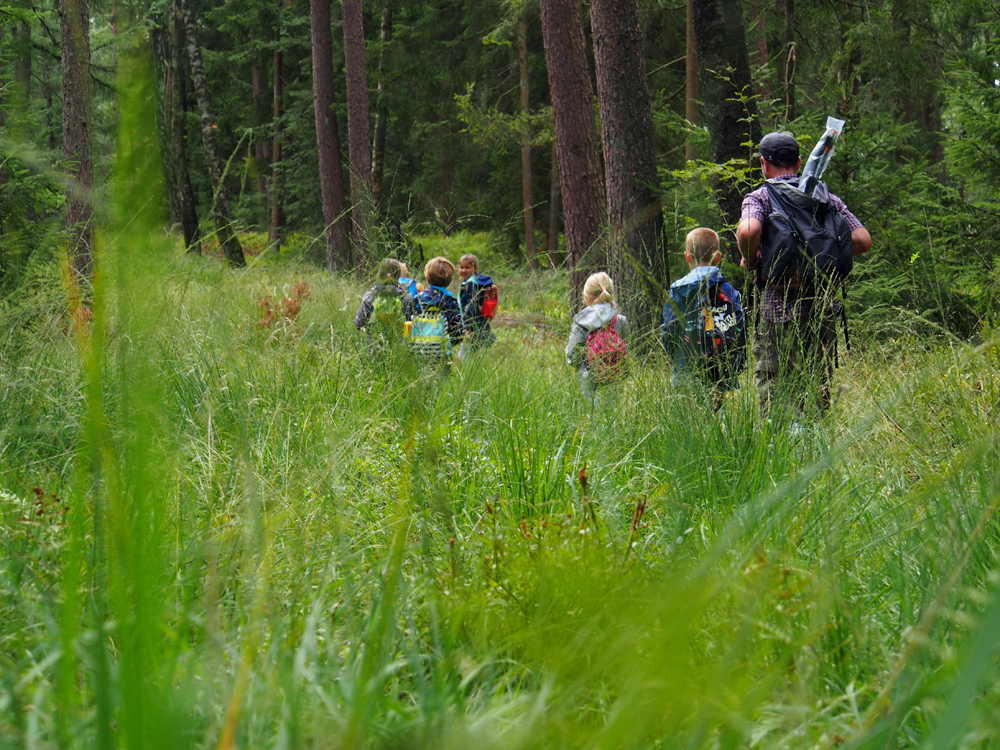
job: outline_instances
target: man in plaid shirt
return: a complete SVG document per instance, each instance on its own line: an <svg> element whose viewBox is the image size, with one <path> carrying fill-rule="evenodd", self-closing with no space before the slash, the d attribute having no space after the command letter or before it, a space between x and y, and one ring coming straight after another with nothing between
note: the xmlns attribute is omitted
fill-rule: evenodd
<svg viewBox="0 0 1000 750"><path fill-rule="evenodd" d="M802 417L811 393L818 394L818 407L822 410L830 405L830 385L836 350L836 316L840 311L840 303L830 289L800 286L796 277L786 284L766 284L761 293L759 318L754 330L755 380L762 409L770 417L776 408L781 409L786 417L797 420ZM762 239L766 236L771 203L767 188L762 186L744 197L741 219L737 231L737 242L741 255L741 266L752 272L756 270ZM764 179L790 180L796 185L801 164L799 144L791 134L776 131L763 137L759 149ZM839 198L830 194L830 205L844 216L850 229L854 256L868 252L872 243L870 234Z"/></svg>

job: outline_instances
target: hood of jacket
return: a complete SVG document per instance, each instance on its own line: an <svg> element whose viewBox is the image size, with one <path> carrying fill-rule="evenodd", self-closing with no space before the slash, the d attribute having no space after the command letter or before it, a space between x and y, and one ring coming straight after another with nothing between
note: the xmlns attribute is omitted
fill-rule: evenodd
<svg viewBox="0 0 1000 750"><path fill-rule="evenodd" d="M592 331L602 328L618 315L618 311L616 307L609 303L602 303L585 307L573 318L573 321L588 331Z"/></svg>
<svg viewBox="0 0 1000 750"><path fill-rule="evenodd" d="M672 284L671 289L692 285L699 285L707 282L712 283L719 283L725 280L723 275L717 266L697 266L686 275Z"/></svg>

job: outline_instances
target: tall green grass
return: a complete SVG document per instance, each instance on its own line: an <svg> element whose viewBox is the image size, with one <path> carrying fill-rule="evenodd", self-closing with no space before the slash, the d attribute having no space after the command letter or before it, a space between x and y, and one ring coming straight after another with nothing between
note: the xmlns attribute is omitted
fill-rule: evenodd
<svg viewBox="0 0 1000 750"><path fill-rule="evenodd" d="M568 323L563 275L510 280L510 306L495 348L441 378L409 367L373 368L352 322L363 286L279 261L234 273L211 260L181 256L159 229L149 142L122 137L114 209L107 209L89 324L73 326L59 272L39 277L6 307L0 360L0 745L8 747L680 748L989 747L996 744L998 475L997 410L1000 397L997 344L890 342L861 330L837 380L848 386L828 417L803 437L761 419L749 381L718 414L696 386L672 387L665 360L637 361L628 380L591 407L561 354ZM280 299L302 280L312 288L297 317L261 325L260 298ZM140 74L123 105L127 133L135 133L149 99Z"/></svg>

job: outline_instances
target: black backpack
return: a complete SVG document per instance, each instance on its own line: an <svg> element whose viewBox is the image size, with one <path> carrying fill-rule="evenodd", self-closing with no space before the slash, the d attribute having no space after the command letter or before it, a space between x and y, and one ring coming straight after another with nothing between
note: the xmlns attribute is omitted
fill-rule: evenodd
<svg viewBox="0 0 1000 750"><path fill-rule="evenodd" d="M850 228L845 217L831 205L829 191L824 181L817 182L811 196L798 188L797 180L772 180L765 183L771 201L771 212L764 228L760 251L757 281L759 288L769 284L785 284L792 280L797 272L799 282L804 286L835 282L845 279L853 267L853 244Z"/></svg>
<svg viewBox="0 0 1000 750"><path fill-rule="evenodd" d="M733 351L745 346L744 314L739 298L725 293L722 282L711 283L704 281L669 289L671 300L667 305L675 317L671 320L665 320L664 328L674 345L681 346L707 358L729 357Z"/></svg>
<svg viewBox="0 0 1000 750"><path fill-rule="evenodd" d="M705 366L722 377L731 377L742 372L745 359L746 329L745 315L739 295L728 283L703 281L670 287L670 298L663 310L662 340L665 350L672 355L679 354L690 368Z"/></svg>

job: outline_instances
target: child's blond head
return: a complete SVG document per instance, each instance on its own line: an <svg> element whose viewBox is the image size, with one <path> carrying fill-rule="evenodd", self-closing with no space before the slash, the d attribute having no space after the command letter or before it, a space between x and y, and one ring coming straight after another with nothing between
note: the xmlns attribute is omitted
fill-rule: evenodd
<svg viewBox="0 0 1000 750"><path fill-rule="evenodd" d="M719 236L714 230L707 228L696 228L687 234L685 246L685 254L687 262L694 265L712 263L719 252Z"/></svg>
<svg viewBox="0 0 1000 750"><path fill-rule="evenodd" d="M470 263L472 267L475 272L478 273L478 259L476 255L470 253L466 253L460 257L459 264Z"/></svg>
<svg viewBox="0 0 1000 750"><path fill-rule="evenodd" d="M450 284L453 278L455 270L454 264L446 258L440 256L431 259L426 264L424 270L424 275L429 284L433 286L446 287Z"/></svg>
<svg viewBox="0 0 1000 750"><path fill-rule="evenodd" d="M599 272L591 275L586 280L583 291L583 301L587 306L603 303L615 304L613 281L607 273L603 272Z"/></svg>

